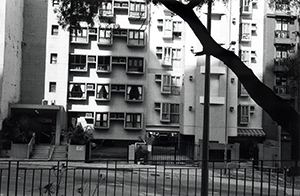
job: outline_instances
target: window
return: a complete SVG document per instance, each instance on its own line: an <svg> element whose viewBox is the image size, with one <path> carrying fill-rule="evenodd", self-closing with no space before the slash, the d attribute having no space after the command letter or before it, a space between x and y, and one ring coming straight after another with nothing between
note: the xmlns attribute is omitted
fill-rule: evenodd
<svg viewBox="0 0 300 196"><path fill-rule="evenodd" d="M288 84L287 80L288 81L286 76L282 75L276 75L275 79L275 83L274 90L276 94L288 94Z"/></svg>
<svg viewBox="0 0 300 196"><path fill-rule="evenodd" d="M87 37L88 33L87 28L83 28L81 29L72 29L71 32L71 42L80 43L87 43L88 41L88 35Z"/></svg>
<svg viewBox="0 0 300 196"><path fill-rule="evenodd" d="M251 13L252 11L252 0L243 0L242 11L244 13Z"/></svg>
<svg viewBox="0 0 300 196"><path fill-rule="evenodd" d="M165 47L163 51L163 59L162 66L172 66L181 60L181 50L182 49L178 48ZM156 53L159 54L161 53Z"/></svg>
<svg viewBox="0 0 300 196"><path fill-rule="evenodd" d="M249 95L247 91L240 81L239 80L238 87L239 97L248 97Z"/></svg>
<svg viewBox="0 0 300 196"><path fill-rule="evenodd" d="M128 57L127 72L134 72L143 73L144 71L144 59L140 57Z"/></svg>
<svg viewBox="0 0 300 196"><path fill-rule="evenodd" d="M156 55L159 60L161 60L163 55L163 48L161 47L156 47Z"/></svg>
<svg viewBox="0 0 300 196"><path fill-rule="evenodd" d="M58 25L52 25L51 34L52 35L58 35L58 31L59 29Z"/></svg>
<svg viewBox="0 0 300 196"><path fill-rule="evenodd" d="M108 44L106 45L112 44L112 30L108 29L100 29L99 32L99 44Z"/></svg>
<svg viewBox="0 0 300 196"><path fill-rule="evenodd" d="M144 31L138 30L129 30L128 45L137 46L143 46L145 45L145 41L144 37L145 39Z"/></svg>
<svg viewBox="0 0 300 196"><path fill-rule="evenodd" d="M280 60L287 59L288 57L288 49L290 49L286 46L281 45L277 45L276 48L276 56L275 58Z"/></svg>
<svg viewBox="0 0 300 196"><path fill-rule="evenodd" d="M81 70L85 71L87 69L86 64L86 55L70 55L70 70L77 71L83 71Z"/></svg>
<svg viewBox="0 0 300 196"><path fill-rule="evenodd" d="M181 58L181 49L175 48L173 48L172 51L172 60L180 60Z"/></svg>
<svg viewBox="0 0 300 196"><path fill-rule="evenodd" d="M251 41L251 24L249 23L242 23L242 33L241 37L242 35L241 40L244 41Z"/></svg>
<svg viewBox="0 0 300 196"><path fill-rule="evenodd" d="M180 21L173 21L173 34L174 38L181 38L182 32L182 22Z"/></svg>
<svg viewBox="0 0 300 196"><path fill-rule="evenodd" d="M169 75L163 75L162 78L161 89L161 93L164 94L171 94L171 76Z"/></svg>
<svg viewBox="0 0 300 196"><path fill-rule="evenodd" d="M70 83L69 86L69 98L72 99L84 99L85 97L85 84L83 83Z"/></svg>
<svg viewBox="0 0 300 196"><path fill-rule="evenodd" d="M165 47L164 50L164 56L163 63L161 63L165 66L172 66L172 48L170 47Z"/></svg>
<svg viewBox="0 0 300 196"><path fill-rule="evenodd" d="M163 103L161 105L161 114L160 118L162 122L179 123L179 113L180 115L179 108L179 104Z"/></svg>
<svg viewBox="0 0 300 196"><path fill-rule="evenodd" d="M112 2L108 1L104 1L101 3L100 14L103 16L112 16L113 14L112 6Z"/></svg>
<svg viewBox="0 0 300 196"><path fill-rule="evenodd" d="M52 93L56 92L56 82L50 82L49 85L49 92L53 92Z"/></svg>
<svg viewBox="0 0 300 196"><path fill-rule="evenodd" d="M180 21L173 21L173 31L180 32L182 31L182 22Z"/></svg>
<svg viewBox="0 0 300 196"><path fill-rule="evenodd" d="M280 30L287 31L288 29L288 20L283 18L277 18L276 21L276 30Z"/></svg>
<svg viewBox="0 0 300 196"><path fill-rule="evenodd" d="M109 128L108 113L96 113L95 126L95 128Z"/></svg>
<svg viewBox="0 0 300 196"><path fill-rule="evenodd" d="M51 53L50 56L50 63L53 64L57 64L57 54L55 53Z"/></svg>
<svg viewBox="0 0 300 196"><path fill-rule="evenodd" d="M52 0L52 6L59 5L59 0Z"/></svg>
<svg viewBox="0 0 300 196"><path fill-rule="evenodd" d="M110 99L110 95L109 84L97 84L97 90L96 99L99 100L108 100Z"/></svg>
<svg viewBox="0 0 300 196"><path fill-rule="evenodd" d="M162 75L161 92L163 94L181 95L180 94L181 81L180 76Z"/></svg>
<svg viewBox="0 0 300 196"><path fill-rule="evenodd" d="M250 123L250 112L249 105L239 105L238 111L239 119L238 117L239 121L239 124L242 125L246 125Z"/></svg>
<svg viewBox="0 0 300 196"><path fill-rule="evenodd" d="M173 30L172 32L173 28L172 23L172 19L165 19L164 24L164 38L170 38L174 37L172 36L173 34Z"/></svg>
<svg viewBox="0 0 300 196"><path fill-rule="evenodd" d="M111 57L109 56L98 56L98 62L97 71L104 72L109 72L112 70L110 69L111 63Z"/></svg>
<svg viewBox="0 0 300 196"><path fill-rule="evenodd" d="M141 129L142 127L142 114L139 113L139 114L126 113L125 125L125 129Z"/></svg>
<svg viewBox="0 0 300 196"><path fill-rule="evenodd" d="M133 85L129 85L127 86L126 95L126 100L129 101L142 101L143 99L143 86Z"/></svg>
<svg viewBox="0 0 300 196"><path fill-rule="evenodd" d="M171 79L171 94L174 95L180 95L180 86L181 88L180 77L178 76L172 76Z"/></svg>
<svg viewBox="0 0 300 196"><path fill-rule="evenodd" d="M250 67L250 52L247 50L241 50L241 59L242 61L246 66Z"/></svg>
<svg viewBox="0 0 300 196"><path fill-rule="evenodd" d="M139 2L130 2L129 16L131 17L140 18L144 18L146 16L145 13L146 8L145 3Z"/></svg>
<svg viewBox="0 0 300 196"><path fill-rule="evenodd" d="M289 20L284 18L277 18L276 21L275 38L289 38L289 33L288 28Z"/></svg>

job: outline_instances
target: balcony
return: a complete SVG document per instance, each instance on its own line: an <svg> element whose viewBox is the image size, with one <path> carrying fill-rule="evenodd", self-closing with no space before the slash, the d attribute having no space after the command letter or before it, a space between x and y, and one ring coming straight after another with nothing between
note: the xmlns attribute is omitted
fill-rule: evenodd
<svg viewBox="0 0 300 196"><path fill-rule="evenodd" d="M87 72L87 68L86 64L77 63L73 63L69 65L71 66L69 67L71 72Z"/></svg>
<svg viewBox="0 0 300 196"><path fill-rule="evenodd" d="M103 1L101 4L101 9L100 7L99 12L102 17L106 17L111 18L115 15L114 14L112 6L112 1Z"/></svg>
<svg viewBox="0 0 300 196"><path fill-rule="evenodd" d="M292 98L291 94L290 94L286 85L275 85L274 88L274 92L279 96L284 99L288 100Z"/></svg>
<svg viewBox="0 0 300 196"><path fill-rule="evenodd" d="M145 20L146 18L146 12L144 11L129 11L129 15L128 18L132 20Z"/></svg>
<svg viewBox="0 0 300 196"><path fill-rule="evenodd" d="M104 45L111 46L113 44L113 40L112 31L109 29L99 29L99 32L98 45Z"/></svg>
<svg viewBox="0 0 300 196"><path fill-rule="evenodd" d="M274 44L292 44L292 40L290 36L290 32L286 30L275 30L274 33L275 38L274 40Z"/></svg>
<svg viewBox="0 0 300 196"><path fill-rule="evenodd" d="M127 37L127 45L130 47L144 47L146 44L146 40L145 38L146 36L144 31L133 30L129 30L129 35Z"/></svg>
<svg viewBox="0 0 300 196"><path fill-rule="evenodd" d="M162 66L165 67L172 67L172 58L167 56L163 59L162 64Z"/></svg>
<svg viewBox="0 0 300 196"><path fill-rule="evenodd" d="M129 74L144 74L144 67L145 61L144 63L144 58L140 57L128 57L128 62L126 68L126 73Z"/></svg>
<svg viewBox="0 0 300 196"><path fill-rule="evenodd" d="M283 72L287 71L287 67L283 65L280 65L276 64L278 65L275 64L273 68L273 72Z"/></svg>
<svg viewBox="0 0 300 196"><path fill-rule="evenodd" d="M131 20L145 20L147 18L146 15L147 11L147 7L145 3L145 2L134 1L130 1L130 8L128 14L128 19Z"/></svg>

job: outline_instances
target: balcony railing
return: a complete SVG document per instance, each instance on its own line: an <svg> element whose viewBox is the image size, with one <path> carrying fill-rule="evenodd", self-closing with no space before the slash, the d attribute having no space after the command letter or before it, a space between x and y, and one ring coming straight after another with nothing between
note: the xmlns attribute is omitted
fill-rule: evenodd
<svg viewBox="0 0 300 196"><path fill-rule="evenodd" d="M292 42L291 35L290 37L290 32L287 30L275 30L274 33L275 40L274 41L275 44L291 44Z"/></svg>

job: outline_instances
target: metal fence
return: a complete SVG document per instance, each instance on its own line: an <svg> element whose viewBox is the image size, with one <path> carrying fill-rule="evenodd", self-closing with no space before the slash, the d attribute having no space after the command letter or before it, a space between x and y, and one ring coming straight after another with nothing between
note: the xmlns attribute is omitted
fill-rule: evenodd
<svg viewBox="0 0 300 196"><path fill-rule="evenodd" d="M197 161L189 161L185 163L181 160L179 164L168 165L167 161L160 165L151 165L151 160L146 164L135 164L131 161L110 160L85 163L77 161L46 161L42 160L38 161L26 160L0 160L0 195L23 195L25 196L36 195L40 196L45 195L69 196L70 195L109 196L114 195L123 196L150 196L173 195L180 196L184 195L195 196L201 195L201 160ZM209 174L209 195L222 195L226 196L239 195L269 195L273 196L294 195L300 195L300 178L294 175L299 171L299 162L282 162L277 161L281 168L268 166L271 161L256 161L240 161L224 162L220 161L214 162L210 161ZM288 165L287 168L281 165Z"/></svg>

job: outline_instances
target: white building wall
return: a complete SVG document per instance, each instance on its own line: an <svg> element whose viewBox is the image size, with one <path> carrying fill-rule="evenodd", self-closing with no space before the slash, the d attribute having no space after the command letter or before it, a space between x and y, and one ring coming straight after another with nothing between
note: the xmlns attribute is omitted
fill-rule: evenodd
<svg viewBox="0 0 300 196"><path fill-rule="evenodd" d="M0 29L0 70L0 104L1 108L0 121L7 117L8 111L9 103L17 103L20 99L20 85L21 75L22 47L23 13L23 0L11 0L7 1L5 0L0 2Z"/></svg>
<svg viewBox="0 0 300 196"><path fill-rule="evenodd" d="M47 30L46 52L45 73L45 82L44 95L44 99L48 101L48 104L62 105L66 108L67 101L68 79L68 73L69 45L69 31L63 29L59 25L58 35L51 35L53 25L57 25L57 17L53 10L57 5L52 6L52 1L48 1ZM56 92L49 92L50 86L49 87L50 82L56 82ZM57 63L55 64L51 63L51 54L57 54Z"/></svg>

